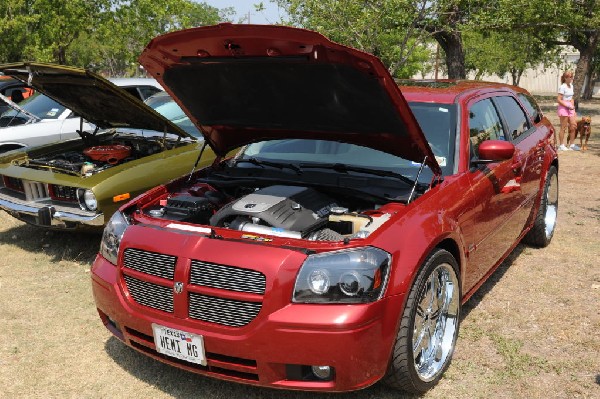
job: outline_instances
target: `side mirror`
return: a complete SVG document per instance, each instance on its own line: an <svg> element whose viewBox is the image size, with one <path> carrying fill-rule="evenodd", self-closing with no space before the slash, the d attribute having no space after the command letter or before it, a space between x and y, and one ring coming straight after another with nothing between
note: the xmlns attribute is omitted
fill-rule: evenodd
<svg viewBox="0 0 600 399"><path fill-rule="evenodd" d="M481 143L478 150L479 154L479 159L471 161L474 164L483 164L497 162L507 160L512 158L516 149L513 144L507 141L501 140L486 140Z"/></svg>

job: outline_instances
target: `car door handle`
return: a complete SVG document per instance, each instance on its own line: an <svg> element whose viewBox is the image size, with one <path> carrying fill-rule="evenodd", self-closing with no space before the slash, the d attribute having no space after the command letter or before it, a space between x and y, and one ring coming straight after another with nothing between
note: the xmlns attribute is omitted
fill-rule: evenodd
<svg viewBox="0 0 600 399"><path fill-rule="evenodd" d="M543 155L545 152L545 144L541 142L542 143L538 143L535 147L535 155Z"/></svg>
<svg viewBox="0 0 600 399"><path fill-rule="evenodd" d="M518 160L513 160L513 162L511 165L511 167L514 173L516 174L520 174L522 170L523 163L520 159Z"/></svg>

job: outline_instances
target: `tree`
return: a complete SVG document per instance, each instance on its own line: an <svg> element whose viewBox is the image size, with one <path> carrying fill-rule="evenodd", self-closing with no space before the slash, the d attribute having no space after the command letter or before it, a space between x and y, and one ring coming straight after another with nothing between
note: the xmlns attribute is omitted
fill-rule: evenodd
<svg viewBox="0 0 600 399"><path fill-rule="evenodd" d="M409 77L420 70L423 64L429 57L430 51L427 47L430 35L416 25L423 10L414 8L411 0L373 0L359 1L313 0L277 0L278 5L284 9L290 18L289 23L294 26L318 31L332 40L375 55L386 65L393 76L400 77Z"/></svg>
<svg viewBox="0 0 600 399"><path fill-rule="evenodd" d="M0 40L0 60L3 62L17 62L24 59L24 48L28 45L29 33L28 27L33 24L38 20L38 15L34 15L30 12L31 6L31 1L25 0L5 0L0 3L0 36L3 40Z"/></svg>
<svg viewBox="0 0 600 399"><path fill-rule="evenodd" d="M578 50L580 55L575 72L574 82L575 96L576 105L584 92L584 85L586 76L591 84L593 65L593 57L599 47L600 41L600 6L596 0L574 0L570 2L570 8L571 24L567 27L566 42L570 44Z"/></svg>
<svg viewBox="0 0 600 399"><path fill-rule="evenodd" d="M213 24L226 19L233 14L232 8L220 10L205 3L200 3L190 0L1 0L0 5L0 62L33 61L51 62L86 67L91 66L109 73L114 76L132 73L132 69L137 69L137 58L150 39L157 35L174 30L207 24Z"/></svg>
<svg viewBox="0 0 600 399"><path fill-rule="evenodd" d="M600 38L600 7L598 0L568 0L557 2L542 0L494 0L487 7L488 12L480 14L480 24L491 30L505 31L516 31L524 35L529 35L537 38L547 46L566 45L574 46L581 54L575 71L574 87L576 104L584 90L584 82L587 76L590 81L593 67L593 57L599 46Z"/></svg>
<svg viewBox="0 0 600 399"><path fill-rule="evenodd" d="M428 12L426 18L420 23L423 28L431 34L444 51L448 76L451 79L466 79L465 54L463 46L462 31L463 27L468 21L468 8L464 2L460 0L435 0L433 1L427 1L425 6Z"/></svg>
<svg viewBox="0 0 600 399"><path fill-rule="evenodd" d="M526 69L536 67L541 64L547 65L556 63L558 59L558 53L557 48L533 36L514 31L506 32L494 31L490 32L470 31L464 33L466 60L466 69L476 71L476 79L480 79L483 74L495 74L501 77L510 74L513 84L518 86L522 75Z"/></svg>
<svg viewBox="0 0 600 399"><path fill-rule="evenodd" d="M95 66L99 69L112 76L131 74L138 68L137 59L148 42L154 37L171 31L209 24L214 24L222 20L224 16L219 10L204 3L197 3L190 0L119 0L113 7L112 18L102 26L98 28L96 36L103 38L103 45L99 45L97 50L101 53Z"/></svg>
<svg viewBox="0 0 600 399"><path fill-rule="evenodd" d="M26 55L39 61L52 62L60 64L66 64L66 56L68 48L82 34L92 32L100 20L100 16L110 8L110 0L32 0L29 13L36 16L35 22L29 24L27 31L29 44L26 48Z"/></svg>

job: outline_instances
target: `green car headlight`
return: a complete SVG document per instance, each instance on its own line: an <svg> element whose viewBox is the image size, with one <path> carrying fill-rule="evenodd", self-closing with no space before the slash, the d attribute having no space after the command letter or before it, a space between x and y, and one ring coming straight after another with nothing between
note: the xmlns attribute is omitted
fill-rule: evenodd
<svg viewBox="0 0 600 399"><path fill-rule="evenodd" d="M292 301L296 303L366 303L375 301L381 298L385 290L389 278L391 262L391 255L383 250L372 247L363 247L354 249L323 253L308 256L301 268L296 280Z"/></svg>
<svg viewBox="0 0 600 399"><path fill-rule="evenodd" d="M129 224L123 214L117 211L113 215L104 229L100 247L100 254L114 265L117 265L117 260L120 243L123 236Z"/></svg>
<svg viewBox="0 0 600 399"><path fill-rule="evenodd" d="M97 200L94 193L90 189L83 190L85 189L78 189L78 196L80 207L84 210L94 211L97 210L98 206Z"/></svg>

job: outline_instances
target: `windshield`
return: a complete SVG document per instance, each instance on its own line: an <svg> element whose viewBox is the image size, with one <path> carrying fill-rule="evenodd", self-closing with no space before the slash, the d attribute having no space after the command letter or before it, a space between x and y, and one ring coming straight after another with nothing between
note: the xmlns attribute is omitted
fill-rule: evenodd
<svg viewBox="0 0 600 399"><path fill-rule="evenodd" d="M246 146L236 159L251 159L305 166L312 163L317 164L340 164L367 169L388 171L400 174L414 180L417 176L420 164L374 149L353 144L336 142L325 140L286 139L258 142ZM453 173L456 118L456 105L421 103L409 103L411 108L425 135L445 176ZM429 169L425 168L419 178L420 182L428 183L433 175Z"/></svg>
<svg viewBox="0 0 600 399"><path fill-rule="evenodd" d="M188 133L196 137L203 137L198 130L176 102L164 92L146 99L145 103L166 118Z"/></svg>
<svg viewBox="0 0 600 399"><path fill-rule="evenodd" d="M19 106L30 113L41 119L58 119L67 108L48 97L40 93L37 94L26 99L23 102L19 103ZM3 118L8 117L13 117L19 114L16 110L10 109L5 112L2 116Z"/></svg>

